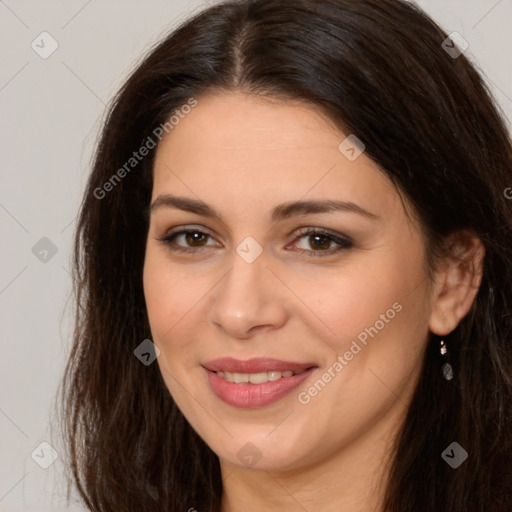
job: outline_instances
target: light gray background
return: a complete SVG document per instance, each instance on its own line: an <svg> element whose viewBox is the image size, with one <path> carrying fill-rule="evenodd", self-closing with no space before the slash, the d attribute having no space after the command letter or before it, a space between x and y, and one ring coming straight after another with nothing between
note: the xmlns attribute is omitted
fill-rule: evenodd
<svg viewBox="0 0 512 512"><path fill-rule="evenodd" d="M89 169L91 155L106 105L140 57L157 40L177 23L207 4L199 0L136 1L106 0L41 1L0 0L0 43L2 63L0 76L1 152L0 222L2 238L0 282L1 325L0 394L0 510L12 512L23 510L43 511L72 510L64 505L64 468L60 457L46 470L38 466L30 456L42 441L47 441L59 451L59 441L56 428L51 426L50 414L70 344L72 304L65 305L70 293L70 266L71 244L77 211ZM512 127L512 74L509 57L512 46L512 0L419 0L419 4L448 32L458 31L470 44L466 53L479 67ZM31 42L46 30L58 43L58 48L48 59L42 59L31 47ZM43 237L50 238L58 252L44 263L33 254L32 247Z"/></svg>

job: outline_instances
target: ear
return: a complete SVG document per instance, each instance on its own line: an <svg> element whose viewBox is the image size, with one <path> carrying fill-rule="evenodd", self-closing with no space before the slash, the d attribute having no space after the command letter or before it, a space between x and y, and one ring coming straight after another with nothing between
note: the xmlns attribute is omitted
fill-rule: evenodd
<svg viewBox="0 0 512 512"><path fill-rule="evenodd" d="M485 250L482 241L465 231L460 231L449 236L447 240L448 246L447 255L439 263L435 275L432 298L432 307L429 322L430 332L442 336L446 335L453 331L470 310L479 288L481 281Z"/></svg>

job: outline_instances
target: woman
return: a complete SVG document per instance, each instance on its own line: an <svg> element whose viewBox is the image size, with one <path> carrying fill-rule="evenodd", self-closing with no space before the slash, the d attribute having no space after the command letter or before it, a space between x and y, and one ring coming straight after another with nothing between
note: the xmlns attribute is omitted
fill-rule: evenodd
<svg viewBox="0 0 512 512"><path fill-rule="evenodd" d="M104 127L82 207L75 247L77 314L75 340L63 384L64 417L73 477L89 510L178 511L299 510L318 511L511 511L511 370L512 216L506 191L512 182L512 154L509 136L483 82L454 41L414 5L398 0L241 0L210 7L174 31L146 57L119 92Z"/></svg>

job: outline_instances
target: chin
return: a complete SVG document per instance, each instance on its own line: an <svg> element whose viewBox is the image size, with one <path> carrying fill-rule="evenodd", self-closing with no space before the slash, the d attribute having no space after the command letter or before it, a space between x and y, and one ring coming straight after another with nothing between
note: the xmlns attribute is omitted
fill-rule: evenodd
<svg viewBox="0 0 512 512"><path fill-rule="evenodd" d="M268 434L273 430L265 428L265 433L249 431L241 435L240 430L235 438L228 441L229 445L209 444L213 451L219 456L220 460L239 467L244 468L274 472L291 470L305 464L306 454L302 454L298 449L305 446L300 441L290 442L291 437L283 434L279 437L272 438L273 434ZM287 443L282 439L289 439Z"/></svg>

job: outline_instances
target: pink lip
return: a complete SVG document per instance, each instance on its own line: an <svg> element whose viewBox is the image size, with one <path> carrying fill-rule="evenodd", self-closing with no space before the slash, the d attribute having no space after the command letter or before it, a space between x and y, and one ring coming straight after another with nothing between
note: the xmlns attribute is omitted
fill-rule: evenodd
<svg viewBox="0 0 512 512"><path fill-rule="evenodd" d="M285 361L271 358L255 358L247 360L239 360L229 357L225 357L206 362L202 366L208 370L213 371L224 371L240 373L255 373L273 371L296 371L308 369L317 365L313 362L307 363L302 363Z"/></svg>
<svg viewBox="0 0 512 512"><path fill-rule="evenodd" d="M279 400L288 394L318 369L313 363L298 363L282 361L274 359L263 359L259 358L243 361L230 358L222 358L203 364L208 376L210 386L214 394L228 405L241 408L254 408L269 405ZM214 372L219 371L224 371L242 373L258 373L272 370L281 371L290 371L307 370L300 374L289 377L283 377L277 380L259 384L239 384L228 382Z"/></svg>

